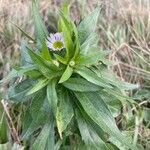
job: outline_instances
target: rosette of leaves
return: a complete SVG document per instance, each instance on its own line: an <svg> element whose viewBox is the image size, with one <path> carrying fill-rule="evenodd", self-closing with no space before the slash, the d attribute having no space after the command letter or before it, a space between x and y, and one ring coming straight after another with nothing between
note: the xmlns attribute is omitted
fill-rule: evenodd
<svg viewBox="0 0 150 150"><path fill-rule="evenodd" d="M107 68L110 62L105 57L111 52L101 50L98 45L98 38L95 32L100 11L100 7L96 8L90 15L86 17L76 26L67 14L67 6L64 5L63 9L60 10L57 31L63 33L64 37L65 48L62 52L58 53L49 50L46 45L45 40L48 35L48 32L42 20L38 11L36 2L33 0L32 7L35 29L35 39L34 39L26 33L20 28L19 28L23 33L34 44L29 44L27 41L23 40L21 46L21 63L19 67L15 67L3 81L18 77L21 77L22 80L18 83L13 84L9 87L7 97L12 102L23 105L25 112L22 118L21 139L25 143L33 150L41 149L45 150L70 149L72 148L77 149L97 150L136 149L136 146L131 144L132 140L123 134L118 128L114 119L120 112L122 104L124 104L128 102L133 105L134 101L122 93L123 90L130 90L135 88L138 86L123 82L118 80Z"/></svg>

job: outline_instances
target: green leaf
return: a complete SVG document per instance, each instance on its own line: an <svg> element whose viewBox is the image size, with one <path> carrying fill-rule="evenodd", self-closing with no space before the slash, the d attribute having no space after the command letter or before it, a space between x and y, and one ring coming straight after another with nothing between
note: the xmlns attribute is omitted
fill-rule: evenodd
<svg viewBox="0 0 150 150"><path fill-rule="evenodd" d="M82 76L84 78L88 81L92 83L100 86L106 88L112 88L112 86L102 78L98 77L94 72L89 69L85 67L79 68L79 67L75 69L75 72Z"/></svg>
<svg viewBox="0 0 150 150"><path fill-rule="evenodd" d="M45 110L44 109L44 104L46 96L45 93L46 95L45 89L44 89L42 90L41 90L32 97L32 101L30 105L30 109L29 109L31 117L34 119L36 119L38 115L38 113L42 110L44 110L44 112L42 113L45 113L47 111Z"/></svg>
<svg viewBox="0 0 150 150"><path fill-rule="evenodd" d="M39 79L37 83L35 83L32 87L27 93L27 95L30 95L38 91L43 88L48 84L49 80L45 78L40 78L42 79Z"/></svg>
<svg viewBox="0 0 150 150"><path fill-rule="evenodd" d="M85 92L94 91L98 91L102 89L100 87L96 85L91 83L92 82L89 82L86 80L82 78L71 78L69 79L63 83L64 86L69 89L74 91Z"/></svg>
<svg viewBox="0 0 150 150"><path fill-rule="evenodd" d="M67 126L71 120L73 116L74 112L73 114L73 109L70 101L69 96L66 90L61 90L61 92L59 94L59 106L57 108L56 121L59 134L62 139L62 133L67 127Z"/></svg>
<svg viewBox="0 0 150 150"><path fill-rule="evenodd" d="M150 109L148 108L143 108L143 117L146 122L150 122L150 114L149 116L150 112Z"/></svg>
<svg viewBox="0 0 150 150"><path fill-rule="evenodd" d="M87 150L93 150L91 149L98 150L100 149L105 150L109 150L105 143L92 128L86 121L82 115L77 111L76 110L76 115L79 128L82 138L82 139L85 143L87 147Z"/></svg>
<svg viewBox="0 0 150 150"><path fill-rule="evenodd" d="M120 102L120 99L119 99L111 93L114 93L114 91L109 93L104 91L105 90L102 90L98 92L101 94L101 98L104 100L111 112L113 116L113 117L117 117L121 112L122 105L127 105L125 104Z"/></svg>
<svg viewBox="0 0 150 150"><path fill-rule="evenodd" d="M105 66L101 65L96 66L98 67L92 69L98 76L103 78L105 80L112 85L116 86L117 88L118 86L118 89L128 90L132 90L138 88L139 86L140 85L128 83L123 81L119 80L115 74L110 70L108 70Z"/></svg>
<svg viewBox="0 0 150 150"><path fill-rule="evenodd" d="M49 83L47 87L47 97L50 107L51 108L54 115L56 115L57 107L58 97L57 99L56 85L56 80L54 79L52 79Z"/></svg>
<svg viewBox="0 0 150 150"><path fill-rule="evenodd" d="M69 7L68 2L70 1L66 0L63 0L61 4L61 10L63 13L68 15L69 13Z"/></svg>
<svg viewBox="0 0 150 150"><path fill-rule="evenodd" d="M150 94L149 89L142 88L144 89L141 89L134 94L133 97L133 98L138 100L147 99L150 97Z"/></svg>
<svg viewBox="0 0 150 150"><path fill-rule="evenodd" d="M54 122L52 121L48 122L50 123L45 124L43 128L42 129L41 133L39 135L36 139L34 143L33 144L31 149L34 150L43 150L41 149L45 150L49 150L45 148L47 148L47 143L49 139L49 136L51 141L49 141L51 144L50 150L51 149L53 150L54 148Z"/></svg>
<svg viewBox="0 0 150 150"><path fill-rule="evenodd" d="M61 77L59 81L59 83L62 83L69 79L73 72L73 68L68 65L66 69Z"/></svg>
<svg viewBox="0 0 150 150"><path fill-rule="evenodd" d="M78 57L80 49L80 44L78 36L79 38L78 33L78 31L76 26L72 21L71 24L72 26L75 39L74 41L75 45L75 50L73 58L76 59Z"/></svg>
<svg viewBox="0 0 150 150"><path fill-rule="evenodd" d="M109 110L107 106L98 93L94 92L83 93L79 92L75 92L74 91L75 95L81 104L86 113L88 114L93 121L97 124L107 133L111 136L115 138L119 141L124 145L125 145L129 148L134 149L132 150L137 149L133 146L132 146L127 138L123 136L116 125L115 121Z"/></svg>
<svg viewBox="0 0 150 150"><path fill-rule="evenodd" d="M35 68L35 66L31 65L30 66L22 67L16 67L12 69L6 77L1 80L0 79L0 84L7 82L8 82L12 79L16 77L22 76L24 74L28 74L28 71L29 73L32 69L32 72Z"/></svg>
<svg viewBox="0 0 150 150"><path fill-rule="evenodd" d="M55 149L55 134L54 127L54 123L52 124L52 119L51 120L50 125L51 123L52 125L49 127L51 128L50 131L47 141L46 145L45 150Z"/></svg>
<svg viewBox="0 0 150 150"><path fill-rule="evenodd" d="M63 33L64 37L64 41L66 50L66 55L65 57L68 61L70 57L71 58L72 58L74 54L73 43L72 39L72 35L71 31L72 31L70 24L70 19L68 19L68 16L67 18L63 12L60 12L60 19L61 29Z"/></svg>
<svg viewBox="0 0 150 150"><path fill-rule="evenodd" d="M66 66L67 62L68 61L64 60L66 59L57 54L53 54L57 60L63 64L65 64Z"/></svg>
<svg viewBox="0 0 150 150"><path fill-rule="evenodd" d="M81 44L84 43L85 40L94 32L95 32L97 25L99 15L100 11L101 8L99 7L97 7L92 13L82 20L78 27L79 37L80 42Z"/></svg>
<svg viewBox="0 0 150 150"><path fill-rule="evenodd" d="M98 52L93 52L92 54L84 56L82 56L78 58L78 62L79 64L77 65L95 65L98 61L102 61L106 59L106 56L111 52L107 51L101 51L100 48ZM92 52L92 49L91 50Z"/></svg>
<svg viewBox="0 0 150 150"><path fill-rule="evenodd" d="M39 72L38 68L34 65L26 65L23 67L15 67L15 68L18 73L18 74L22 75L26 75L30 77L36 78L42 76L41 72Z"/></svg>
<svg viewBox="0 0 150 150"><path fill-rule="evenodd" d="M126 95L121 91L115 88L111 89L103 89L103 91L107 93L109 95L110 94L117 98L119 100L124 104L128 101L129 102L132 104L137 104L132 98Z"/></svg>
<svg viewBox="0 0 150 150"><path fill-rule="evenodd" d="M0 79L0 84L7 82L8 82L12 79L19 76L20 74L14 69L12 69L6 77L4 77L1 81Z"/></svg>
<svg viewBox="0 0 150 150"><path fill-rule="evenodd" d="M34 81L30 79L27 79L17 84L15 84L12 86L10 86L7 92L8 96L8 99L15 102L23 102L29 100L29 98L32 96L27 96L27 92L31 89L31 86L35 83Z"/></svg>
<svg viewBox="0 0 150 150"><path fill-rule="evenodd" d="M80 54L84 56L87 56L85 55L89 54L93 53L93 49L96 47L97 47L98 42L98 38L97 34L93 32L86 40L85 42L84 40L84 42L81 46Z"/></svg>
<svg viewBox="0 0 150 150"><path fill-rule="evenodd" d="M37 34L37 38L41 41L42 44L45 39L48 33L46 28L42 20L38 10L37 4L37 0L32 0L32 9L34 21L36 33Z"/></svg>
<svg viewBox="0 0 150 150"><path fill-rule="evenodd" d="M28 53L28 48L27 50L28 44L28 42L26 40L22 39L21 42L21 46L20 50L21 54L21 64L22 66L26 65L30 65L32 62L32 61Z"/></svg>
<svg viewBox="0 0 150 150"><path fill-rule="evenodd" d="M124 145L121 143L119 143L121 142L117 140L113 137L109 137L109 141L112 143L113 143L114 146L118 147L119 150L127 150L128 148L128 147ZM123 135L129 139L131 142L133 139L133 133L134 132L130 131L125 130L127 131L122 131ZM138 150L142 150L138 147L138 142L137 145L136 145Z"/></svg>
<svg viewBox="0 0 150 150"><path fill-rule="evenodd" d="M42 45L41 54L42 52L42 57L48 61L51 61L51 57L50 52L47 46L45 40Z"/></svg>
<svg viewBox="0 0 150 150"><path fill-rule="evenodd" d="M51 63L47 61L38 54L34 52L28 48L28 52L33 61L38 67L40 71L41 71L44 76L50 79L59 75L60 74L59 70L60 71L58 67Z"/></svg>
<svg viewBox="0 0 150 150"><path fill-rule="evenodd" d="M45 99L46 95L45 97L45 92L44 90L40 90L38 93L33 96L32 95L31 101L32 103L28 107L26 111L25 115L22 121L22 133L21 138L22 140L27 139L28 139L30 135L40 127L44 125L47 121L49 117L50 117L48 112L47 111L44 106Z"/></svg>
<svg viewBox="0 0 150 150"><path fill-rule="evenodd" d="M35 69L31 70L30 70L25 73L24 74L32 78L38 78L42 76L42 73L38 71L40 70Z"/></svg>
<svg viewBox="0 0 150 150"><path fill-rule="evenodd" d="M3 144L7 142L8 140L7 134L8 126L7 125L5 113L1 104L0 102L0 144Z"/></svg>

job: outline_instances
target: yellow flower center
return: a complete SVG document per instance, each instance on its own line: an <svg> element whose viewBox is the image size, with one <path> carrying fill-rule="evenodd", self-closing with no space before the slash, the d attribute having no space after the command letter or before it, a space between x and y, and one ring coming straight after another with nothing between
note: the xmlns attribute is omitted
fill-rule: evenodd
<svg viewBox="0 0 150 150"><path fill-rule="evenodd" d="M58 48L59 49L63 47L64 45L62 41L56 41L53 43L53 47L57 49Z"/></svg>

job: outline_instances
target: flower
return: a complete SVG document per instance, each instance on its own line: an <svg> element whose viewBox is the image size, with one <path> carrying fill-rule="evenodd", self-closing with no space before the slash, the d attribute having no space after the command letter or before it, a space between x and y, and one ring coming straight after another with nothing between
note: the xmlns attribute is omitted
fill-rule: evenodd
<svg viewBox="0 0 150 150"><path fill-rule="evenodd" d="M46 43L48 48L49 48L54 51L59 51L63 49L64 47L64 41L62 33L56 32L58 33L52 34L51 33L49 37L47 37Z"/></svg>

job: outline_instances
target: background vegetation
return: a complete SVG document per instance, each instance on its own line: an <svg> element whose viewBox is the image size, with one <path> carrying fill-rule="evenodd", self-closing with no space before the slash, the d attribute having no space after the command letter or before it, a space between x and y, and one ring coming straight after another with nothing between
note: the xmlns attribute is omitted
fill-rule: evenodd
<svg viewBox="0 0 150 150"><path fill-rule="evenodd" d="M113 52L108 59L116 62L109 69L115 72L120 79L132 83L138 83L142 86L137 90L131 91L128 94L134 98L139 104L137 108L133 108L123 107L120 115L116 119L117 124L122 128L135 133L134 140L140 144L146 149L150 149L150 76L150 1L148 0L85 0L71 0L70 3L72 19L77 22L92 11L99 2L103 7L98 23L97 30L99 37L99 44L102 48L107 50L111 49ZM28 0L0 0L0 70L0 79L6 76L10 70L12 66L19 62L19 54L20 43L22 35L18 30L11 22L16 24L29 33L33 35L34 30L32 22L31 7L31 2ZM7 115L8 127L16 143L20 133L19 129L20 125L21 108L15 108L3 101L2 101L0 112L0 121ZM56 12L61 2L60 0L40 0L40 11L46 24L51 24L53 26L46 26L52 30L54 28L53 22L49 23L50 19L55 22ZM0 88L0 98L4 95L8 85L6 85ZM0 149L4 149L4 145L0 145ZM5 114L1 110L5 109Z"/></svg>

